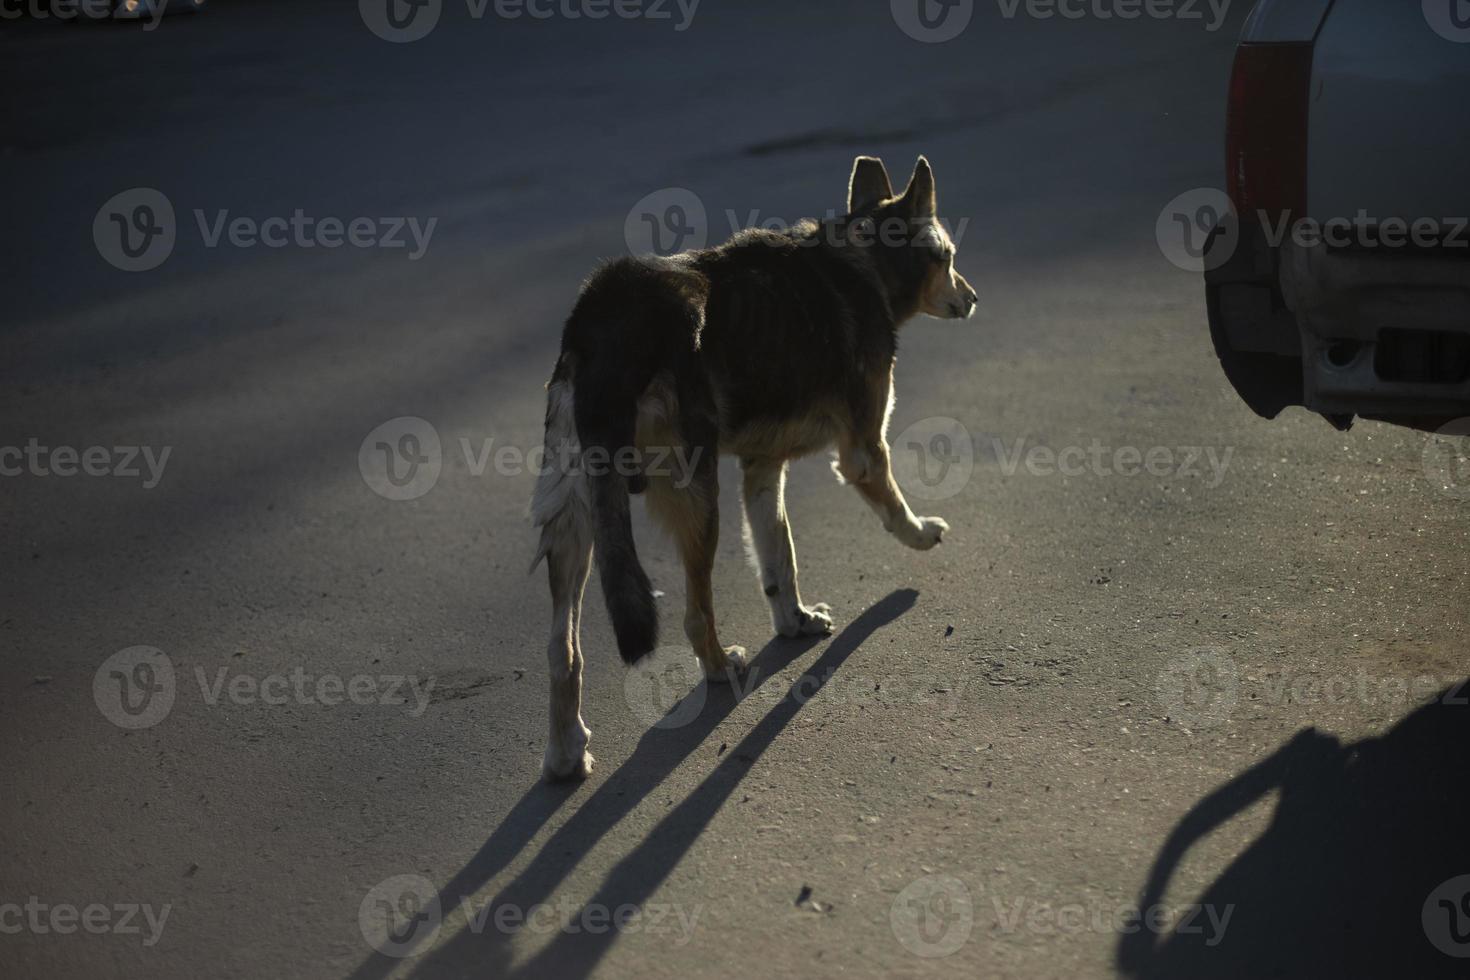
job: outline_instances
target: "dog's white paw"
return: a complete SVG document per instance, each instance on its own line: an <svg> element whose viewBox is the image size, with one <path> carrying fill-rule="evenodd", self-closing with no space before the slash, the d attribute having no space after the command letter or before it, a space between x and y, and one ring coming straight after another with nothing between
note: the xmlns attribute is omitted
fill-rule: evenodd
<svg viewBox="0 0 1470 980"><path fill-rule="evenodd" d="M595 761L593 756L584 749L574 754L554 750L549 746L543 760L543 773L547 782L585 779L591 774Z"/></svg>
<svg viewBox="0 0 1470 980"><path fill-rule="evenodd" d="M810 606L799 605L793 610L779 617L776 625L779 634L786 637L794 637L804 635L820 635L832 633L834 628L829 604L818 603Z"/></svg>
<svg viewBox="0 0 1470 980"><path fill-rule="evenodd" d="M706 667L705 674L708 683L731 683L736 674L743 672L748 666L749 659L745 648L738 646L724 647L724 654L725 664L723 668L713 669Z"/></svg>
<svg viewBox="0 0 1470 980"><path fill-rule="evenodd" d="M896 534L904 544L917 550L928 550L941 542L943 533L949 530L947 522L937 517L921 517L913 524L900 526Z"/></svg>

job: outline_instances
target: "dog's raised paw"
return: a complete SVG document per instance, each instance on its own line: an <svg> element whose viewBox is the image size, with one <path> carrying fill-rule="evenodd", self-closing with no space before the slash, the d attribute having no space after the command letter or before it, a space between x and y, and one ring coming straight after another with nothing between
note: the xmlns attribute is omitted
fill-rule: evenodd
<svg viewBox="0 0 1470 980"><path fill-rule="evenodd" d="M949 530L949 525L943 519L936 517L919 517L916 524L905 527L899 535L904 544L917 550L928 550L941 542L943 533Z"/></svg>

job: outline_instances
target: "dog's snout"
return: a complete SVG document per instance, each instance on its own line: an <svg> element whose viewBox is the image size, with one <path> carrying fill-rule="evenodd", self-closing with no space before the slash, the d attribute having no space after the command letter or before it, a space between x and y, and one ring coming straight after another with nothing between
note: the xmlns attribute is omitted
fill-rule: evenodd
<svg viewBox="0 0 1470 980"><path fill-rule="evenodd" d="M961 294L962 318L968 318L972 315L978 304L978 295L973 287L965 279L960 279Z"/></svg>

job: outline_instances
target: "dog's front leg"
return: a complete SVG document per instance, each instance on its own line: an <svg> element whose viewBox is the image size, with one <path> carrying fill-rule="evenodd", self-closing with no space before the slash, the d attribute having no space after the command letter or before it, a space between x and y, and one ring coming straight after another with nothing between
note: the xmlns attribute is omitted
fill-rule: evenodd
<svg viewBox="0 0 1470 980"><path fill-rule="evenodd" d="M937 517L915 517L892 475L886 429L894 402L891 360L886 369L869 376L868 383L850 404L851 428L838 439L838 458L833 467L842 481L852 485L881 519L885 528L907 546L919 550L927 550L940 543L943 532L948 530L947 522Z"/></svg>
<svg viewBox="0 0 1470 980"><path fill-rule="evenodd" d="M939 517L917 517L910 509L892 475L889 447L880 433L875 440L842 442L839 446L839 458L835 468L844 481L852 485L882 520L884 528L906 545L917 550L927 550L940 542L949 525Z"/></svg>
<svg viewBox="0 0 1470 980"><path fill-rule="evenodd" d="M742 458L743 496L750 557L757 568L764 593L770 604L774 627L780 635L790 637L831 632L833 628L829 607L824 602L808 607L802 604L799 593L795 555L784 499L786 465L784 461L766 459Z"/></svg>

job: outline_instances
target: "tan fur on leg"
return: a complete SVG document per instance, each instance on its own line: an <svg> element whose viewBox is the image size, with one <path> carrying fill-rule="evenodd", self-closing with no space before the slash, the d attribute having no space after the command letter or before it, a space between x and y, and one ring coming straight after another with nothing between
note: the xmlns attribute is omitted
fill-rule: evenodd
<svg viewBox="0 0 1470 980"><path fill-rule="evenodd" d="M924 551L939 543L948 526L940 517L915 517L892 475L889 447L886 440L887 423L893 407L892 366L886 370L869 378L869 399L865 404L866 412L854 413L852 430L839 439L838 474L852 485L880 518L885 528L907 546Z"/></svg>
<svg viewBox="0 0 1470 980"><path fill-rule="evenodd" d="M650 479L647 492L650 513L672 533L679 549L686 573L686 610L684 620L685 633L709 680L717 682L729 681L732 671L742 670L747 664L745 648L722 646L716 633L711 576L718 540L718 487L715 472L711 466L708 473L695 479L682 489L676 488L673 481L665 478Z"/></svg>
<svg viewBox="0 0 1470 980"><path fill-rule="evenodd" d="M586 750L591 735L580 714L583 662L579 636L581 605L592 558L591 512L585 478L576 467L578 450L572 418L572 393L570 384L554 384L549 391L546 469L541 473L532 505L532 520L543 528L536 560L546 558L553 609L548 651L550 701L548 740L542 767L547 779L582 778L590 773L594 759Z"/></svg>
<svg viewBox="0 0 1470 980"><path fill-rule="evenodd" d="M750 555L757 569L764 592L770 602L774 627L783 636L826 633L832 630L831 610L825 603L806 608L800 600L796 559L784 499L786 464L782 461L760 458L742 458L743 498Z"/></svg>
<svg viewBox="0 0 1470 980"><path fill-rule="evenodd" d="M583 657L580 645L580 614L585 585L590 568L592 551L590 537L568 534L553 543L547 556L549 581L553 603L552 626L548 649L550 697L549 736L543 767L548 778L584 777L590 773L594 761L587 748L591 734L580 715L582 688Z"/></svg>

